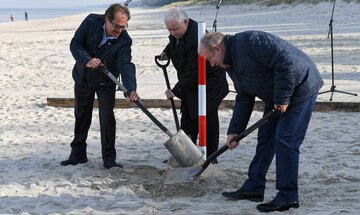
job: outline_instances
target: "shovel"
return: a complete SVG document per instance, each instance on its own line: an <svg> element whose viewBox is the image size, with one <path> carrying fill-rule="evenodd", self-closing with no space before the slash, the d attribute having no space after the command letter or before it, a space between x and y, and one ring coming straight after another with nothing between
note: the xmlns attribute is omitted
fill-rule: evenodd
<svg viewBox="0 0 360 215"><path fill-rule="evenodd" d="M166 69L167 65L168 66L170 62L169 58L165 64L160 64L159 59L160 61L160 55L156 55L158 56L155 56L155 61L157 65L161 68L162 68L165 80L167 87L167 89L171 89L169 80L168 75ZM170 100L174 117L175 121L175 123L177 130L180 130L179 120L178 117L175 105L174 99L172 98L170 98Z"/></svg>
<svg viewBox="0 0 360 215"><path fill-rule="evenodd" d="M163 131L171 138L164 143L165 146L179 164L179 165L183 167L187 167L194 166L201 158L202 154L200 151L182 129L178 130L176 134L173 134L153 116L143 105L139 100L133 102ZM116 78L108 69L104 66L103 72L125 93L127 97L130 97L130 93Z"/></svg>
<svg viewBox="0 0 360 215"><path fill-rule="evenodd" d="M225 145L209 156L209 157L202 165L202 166L182 168L175 168L169 171L166 179L165 184L172 184L176 183L189 182L193 181L199 177L205 170L208 167L212 160L216 158L230 148L229 147L228 145ZM234 141L238 142L239 141L258 128L264 124L268 122L274 118L279 115L280 111L273 110L265 115L264 117L248 128L240 134L233 138L231 142Z"/></svg>

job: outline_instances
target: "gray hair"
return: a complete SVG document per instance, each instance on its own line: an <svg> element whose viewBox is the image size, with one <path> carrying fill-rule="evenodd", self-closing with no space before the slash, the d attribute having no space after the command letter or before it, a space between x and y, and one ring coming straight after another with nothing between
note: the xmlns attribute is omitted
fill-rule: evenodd
<svg viewBox="0 0 360 215"><path fill-rule="evenodd" d="M211 32L207 34L201 39L201 43L203 46L207 51L212 52L214 51L213 48L214 45L219 45L224 42L224 34L223 34L219 32Z"/></svg>
<svg viewBox="0 0 360 215"><path fill-rule="evenodd" d="M190 19L188 17L188 16L185 11L183 11L180 7L177 7L170 9L166 15L164 19L165 23L170 21L174 20L178 22L182 22L182 21Z"/></svg>

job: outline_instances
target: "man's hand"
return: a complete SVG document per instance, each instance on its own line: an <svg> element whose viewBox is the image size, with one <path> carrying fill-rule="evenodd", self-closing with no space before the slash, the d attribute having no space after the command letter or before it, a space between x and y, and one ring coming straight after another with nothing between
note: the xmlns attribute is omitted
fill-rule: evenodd
<svg viewBox="0 0 360 215"><path fill-rule="evenodd" d="M284 113L287 109L288 105L279 105L275 104L274 107L274 109L281 112L282 113Z"/></svg>
<svg viewBox="0 0 360 215"><path fill-rule="evenodd" d="M169 89L165 91L166 96L168 100L174 97L174 94L173 94L171 89Z"/></svg>
<svg viewBox="0 0 360 215"><path fill-rule="evenodd" d="M134 91L132 91L129 98L130 101L136 101L140 98L136 92Z"/></svg>
<svg viewBox="0 0 360 215"><path fill-rule="evenodd" d="M168 60L169 59L166 53L164 52L163 51L160 55L160 59L161 61Z"/></svg>
<svg viewBox="0 0 360 215"><path fill-rule="evenodd" d="M232 142L230 141L234 139L233 138L237 136L237 134L228 134L227 137L226 144L230 147L228 148L232 149L236 148L239 144L239 142L233 141Z"/></svg>
<svg viewBox="0 0 360 215"><path fill-rule="evenodd" d="M87 62L86 66L87 68L91 68L93 69L99 66L100 66L104 65L102 64L100 59L96 58L92 58L91 60Z"/></svg>

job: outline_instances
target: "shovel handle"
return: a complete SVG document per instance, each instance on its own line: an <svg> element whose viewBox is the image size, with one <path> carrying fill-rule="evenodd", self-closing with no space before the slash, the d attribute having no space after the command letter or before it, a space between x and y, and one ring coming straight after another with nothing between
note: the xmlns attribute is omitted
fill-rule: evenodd
<svg viewBox="0 0 360 215"><path fill-rule="evenodd" d="M171 104L174 117L176 128L178 132L180 129L180 125L176 109L175 102L173 98L170 99Z"/></svg>
<svg viewBox="0 0 360 215"><path fill-rule="evenodd" d="M209 156L209 158L203 163L202 168L204 170L208 167L212 160L213 160L223 153L229 149L229 146L225 144L226 145L224 145L219 149Z"/></svg>
<svg viewBox="0 0 360 215"><path fill-rule="evenodd" d="M165 79L166 84L167 88L167 89L171 89L171 88L168 76L166 69L166 68L169 64L170 60L169 59L165 65L160 64L158 60L160 59L160 55L156 56L155 57L155 61L158 66L162 68L164 77Z"/></svg>
<svg viewBox="0 0 360 215"><path fill-rule="evenodd" d="M160 57L160 55L156 55L158 56L155 56L155 61L158 66L162 68L167 88L167 89L171 89L170 83L169 81L168 74L166 70L166 67L169 65L170 61L169 59L168 59L166 64L161 64L159 63ZM173 113L176 127L177 130L180 130L180 126L178 117L176 109L175 102L173 98L172 98L168 100L170 100Z"/></svg>
<svg viewBox="0 0 360 215"><path fill-rule="evenodd" d="M163 125L146 109L140 101L141 100L137 100L133 102L150 118L162 131L163 131L171 137L172 135L164 125ZM103 70L102 70L114 83L118 85L120 89L124 92L127 97L130 97L130 93L131 94L115 77L109 70L105 69Z"/></svg>
<svg viewBox="0 0 360 215"><path fill-rule="evenodd" d="M155 61L158 66L163 69L164 69L169 65L170 61L170 59L167 59L167 62L165 64L161 64L159 61L161 57L160 55L156 55L155 57Z"/></svg>
<svg viewBox="0 0 360 215"><path fill-rule="evenodd" d="M252 132L264 124L268 122L280 114L280 111L274 110L272 110L272 111L266 114L263 118L258 121L241 133L233 138L231 142L234 141L238 142Z"/></svg>
<svg viewBox="0 0 360 215"><path fill-rule="evenodd" d="M280 114L280 112L276 110L272 110L272 111L266 114L265 116L238 135L233 138L231 142L234 141L238 142L239 141L258 128L264 124L268 122ZM226 144L209 156L209 158L203 163L202 168L204 170L208 167L212 160L216 158L230 148Z"/></svg>

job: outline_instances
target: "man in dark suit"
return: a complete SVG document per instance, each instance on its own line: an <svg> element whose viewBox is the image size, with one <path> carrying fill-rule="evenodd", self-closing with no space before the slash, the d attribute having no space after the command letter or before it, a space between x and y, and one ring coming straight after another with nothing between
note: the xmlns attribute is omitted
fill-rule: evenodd
<svg viewBox="0 0 360 215"><path fill-rule="evenodd" d="M175 96L181 99L181 110L182 114L181 121L181 127L186 134L190 135L193 142L196 143L198 134L198 23L193 20L188 18L187 14L180 8L173 8L166 14L164 21L169 33L169 43L160 55L162 60L171 59L172 63L177 71L178 81L173 88L166 91L165 93L168 99ZM218 108L222 100L228 93L228 87L225 72L218 72L219 68L214 68L207 64L207 80L206 93L207 135L207 156L209 156L218 149L219 141L219 129Z"/></svg>
<svg viewBox="0 0 360 215"><path fill-rule="evenodd" d="M72 75L75 82L75 121L74 138L71 144L71 153L68 159L60 163L64 166L88 162L86 151L88 131L91 124L94 99L96 93L98 97L102 152L102 157L105 168L122 167L121 164L116 163L115 137L116 123L113 110L114 107L116 87L115 83L104 74L102 70L107 68L116 78L120 75L124 85L131 93L129 100L133 101L139 98L136 92L136 87L135 66L131 61L131 50L132 40L126 31L127 23L130 18L130 13L127 8L119 4L112 4L106 11L104 15L91 14L87 16L76 31L74 36L71 41L70 48L72 54L76 62L72 71Z"/></svg>
<svg viewBox="0 0 360 215"><path fill-rule="evenodd" d="M213 65L221 66L226 69L233 82L237 93L235 106L233 112L232 118L229 125L227 143L232 150L240 143L232 140L234 136L244 131L250 118L256 97L264 101L265 105L264 115L275 109L281 112L280 116L259 128L255 155L249 167L248 178L244 183L241 188L233 192L223 192L222 194L229 198L238 200L245 199L257 202L263 202L266 182L266 174L273 159L276 154L276 188L278 192L272 201L257 205L257 209L262 212L282 211L299 207L298 196L298 175L300 147L304 139L311 117L319 90L323 85L323 81L315 64L309 56L289 42L275 35L260 31L248 31L230 35L224 35L218 32L211 33L201 38L201 54Z"/></svg>

